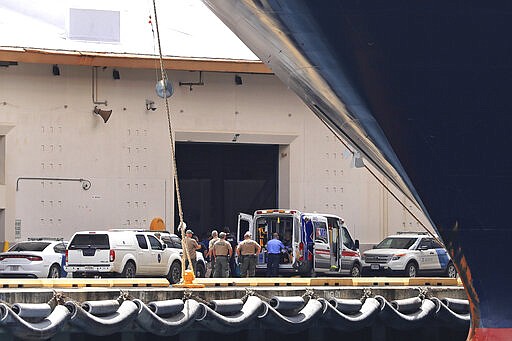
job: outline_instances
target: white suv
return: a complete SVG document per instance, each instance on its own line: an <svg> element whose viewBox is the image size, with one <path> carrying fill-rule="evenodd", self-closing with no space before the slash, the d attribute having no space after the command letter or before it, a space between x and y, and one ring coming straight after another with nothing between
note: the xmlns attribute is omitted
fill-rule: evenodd
<svg viewBox="0 0 512 341"><path fill-rule="evenodd" d="M386 238L372 249L363 253L362 258L362 271L363 275L378 275L383 274L387 275L398 274L402 274L408 277L415 277L419 275L440 275L455 278L457 275L456 269L445 248L435 239L427 233L415 232L405 232L392 235Z"/></svg>
<svg viewBox="0 0 512 341"><path fill-rule="evenodd" d="M167 245L159 240L153 231L125 230L110 230L106 231L84 231L75 233L70 242L66 251L66 271L71 272L73 277L117 276L129 278L137 276L166 277L173 284L181 278L181 258L180 251L172 248L167 248ZM198 254L198 261L204 262L202 255ZM176 272L180 274L180 278L175 277Z"/></svg>

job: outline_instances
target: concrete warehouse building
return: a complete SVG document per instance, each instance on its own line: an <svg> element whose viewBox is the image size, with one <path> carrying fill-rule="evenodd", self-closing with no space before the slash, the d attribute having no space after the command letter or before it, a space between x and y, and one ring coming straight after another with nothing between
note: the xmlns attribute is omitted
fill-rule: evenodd
<svg viewBox="0 0 512 341"><path fill-rule="evenodd" d="M162 217L168 229L173 230L178 221L177 217L167 117L165 101L155 93L155 85L160 79L158 58L139 52L119 52L122 40L115 44L116 53L108 52L110 44L78 41L67 35L68 48L53 49L51 45L33 47L33 42L16 45L0 43L0 119L0 239L11 242L37 236L70 238L75 231L111 228L147 228L154 217ZM177 55L174 51L164 58L166 72L174 90L169 102L176 143L176 157L185 221L198 234L225 226L235 230L238 212L250 213L261 208L284 208L331 213L344 217L352 235L364 245L374 244L388 234L401 230L420 230L420 225L384 186L388 182L380 175L371 175L375 170L366 162L366 167L355 167L354 149L334 135L262 62L234 54L232 58L191 54ZM393 189L395 195L416 215L426 220L403 196ZM107 121L94 112L94 108L112 112ZM120 33L126 22L120 20ZM210 27L201 27L206 33Z"/></svg>

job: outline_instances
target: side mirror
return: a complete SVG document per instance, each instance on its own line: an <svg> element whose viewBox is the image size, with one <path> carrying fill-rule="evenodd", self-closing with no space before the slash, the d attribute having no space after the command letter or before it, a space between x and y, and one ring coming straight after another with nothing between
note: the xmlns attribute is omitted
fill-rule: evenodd
<svg viewBox="0 0 512 341"><path fill-rule="evenodd" d="M166 249L167 248L167 244L165 243L162 244L162 249Z"/></svg>
<svg viewBox="0 0 512 341"><path fill-rule="evenodd" d="M356 239L354 245L355 249L359 249L360 245L360 243L358 239Z"/></svg>

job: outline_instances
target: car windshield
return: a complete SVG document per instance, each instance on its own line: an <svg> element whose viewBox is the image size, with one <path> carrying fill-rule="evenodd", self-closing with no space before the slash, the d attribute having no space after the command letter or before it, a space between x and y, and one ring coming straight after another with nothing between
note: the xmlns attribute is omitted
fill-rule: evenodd
<svg viewBox="0 0 512 341"><path fill-rule="evenodd" d="M409 249L417 240L417 238L397 237L388 237L378 244L375 248L376 249Z"/></svg>
<svg viewBox="0 0 512 341"><path fill-rule="evenodd" d="M47 242L20 242L11 247L8 251L42 251L51 243Z"/></svg>

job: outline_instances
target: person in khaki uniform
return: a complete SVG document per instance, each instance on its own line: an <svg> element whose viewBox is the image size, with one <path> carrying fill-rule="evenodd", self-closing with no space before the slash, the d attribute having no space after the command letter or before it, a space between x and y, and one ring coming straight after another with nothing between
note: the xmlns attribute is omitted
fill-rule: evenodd
<svg viewBox="0 0 512 341"><path fill-rule="evenodd" d="M213 253L215 260L214 277L229 277L229 259L231 256L233 251L230 243L226 241L226 233L222 231L219 235L220 239L213 245Z"/></svg>
<svg viewBox="0 0 512 341"><path fill-rule="evenodd" d="M237 249L237 253L241 260L241 268L240 270L242 278L248 277L254 277L256 268L256 260L261 250L261 246L255 241L251 239L252 236L250 232L246 232L244 236L244 240L238 245Z"/></svg>
<svg viewBox="0 0 512 341"><path fill-rule="evenodd" d="M196 250L200 249L200 245L197 242L193 237L193 233L191 229L186 231L186 236L184 240L186 249L188 252L192 266L195 273L196 269L197 262L196 255ZM187 269L189 264L188 265L188 260L185 256L185 269Z"/></svg>
<svg viewBox="0 0 512 341"><path fill-rule="evenodd" d="M210 278L214 276L215 262L215 258L213 255L213 246L219 239L217 230L213 230L211 233L211 239L209 240L209 244L207 256L209 259L209 268L207 271L206 278Z"/></svg>

